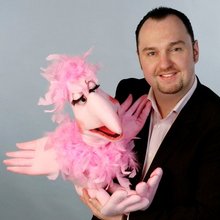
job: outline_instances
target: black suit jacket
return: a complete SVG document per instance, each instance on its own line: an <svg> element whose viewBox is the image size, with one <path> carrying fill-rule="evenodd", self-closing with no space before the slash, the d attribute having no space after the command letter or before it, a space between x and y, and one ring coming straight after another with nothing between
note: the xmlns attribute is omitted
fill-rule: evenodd
<svg viewBox="0 0 220 220"><path fill-rule="evenodd" d="M200 220L220 220L220 98L208 88L198 82L197 88L190 99L184 107L166 135L146 175L145 182L153 170L158 167L162 168L164 173L154 199L151 205L147 210L134 212L130 214L130 220L191 220L195 219ZM129 93L136 99L149 91L149 86L144 79L129 79L120 81L116 93L116 97L121 103L125 100ZM143 129L138 135L141 139L135 141L135 148L141 167L142 167L145 155L148 136L149 120L148 118ZM139 174L132 181L134 187L140 180L141 168Z"/></svg>

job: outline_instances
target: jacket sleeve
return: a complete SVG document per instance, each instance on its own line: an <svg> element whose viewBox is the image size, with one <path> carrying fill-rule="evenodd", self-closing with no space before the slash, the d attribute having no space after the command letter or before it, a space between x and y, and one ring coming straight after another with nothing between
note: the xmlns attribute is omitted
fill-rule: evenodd
<svg viewBox="0 0 220 220"><path fill-rule="evenodd" d="M116 91L115 98L121 103L125 101L129 94L131 94L133 98L133 101L137 100L140 96L148 93L150 87L149 86L144 78L140 79L132 78L128 78L130 79L125 79L120 81L117 87Z"/></svg>

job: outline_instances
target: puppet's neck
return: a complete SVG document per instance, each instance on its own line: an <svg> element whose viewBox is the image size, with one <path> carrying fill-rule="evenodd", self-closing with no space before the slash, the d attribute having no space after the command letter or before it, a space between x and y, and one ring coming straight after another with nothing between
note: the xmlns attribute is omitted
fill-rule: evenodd
<svg viewBox="0 0 220 220"><path fill-rule="evenodd" d="M106 146L110 141L105 139L102 139L102 138L87 134L82 134L82 138L85 143L90 146L93 147L97 148L100 147Z"/></svg>

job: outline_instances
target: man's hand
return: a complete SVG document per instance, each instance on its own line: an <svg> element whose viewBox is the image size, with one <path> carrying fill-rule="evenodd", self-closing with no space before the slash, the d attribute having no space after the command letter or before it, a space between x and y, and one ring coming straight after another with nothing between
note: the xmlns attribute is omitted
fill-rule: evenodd
<svg viewBox="0 0 220 220"><path fill-rule="evenodd" d="M10 158L3 161L3 163L7 166L7 170L16 173L20 174L33 175L47 175L49 179L56 179L59 173L59 167L56 158L56 154L54 150L55 149L49 148L51 149L45 149L46 141L47 143L47 139L46 137L28 142L21 143L17 144L18 151L10 152L6 152L6 156L10 157Z"/></svg>
<svg viewBox="0 0 220 220"><path fill-rule="evenodd" d="M128 97L120 106L118 113L122 121L122 126L123 130L124 138L127 139L135 138L136 136L143 127L146 120L150 112L151 108L151 102L147 99L147 95L142 96L132 104L132 95L129 95Z"/></svg>

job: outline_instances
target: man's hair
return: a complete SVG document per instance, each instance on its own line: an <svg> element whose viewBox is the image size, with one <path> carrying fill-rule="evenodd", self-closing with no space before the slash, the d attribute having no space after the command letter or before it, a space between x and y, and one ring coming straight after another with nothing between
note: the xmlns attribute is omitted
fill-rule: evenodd
<svg viewBox="0 0 220 220"><path fill-rule="evenodd" d="M190 35L192 42L194 42L194 34L191 23L187 16L181 12L175 9L166 7L160 7L153 9L146 14L142 19L138 25L135 32L136 37L136 41L137 51L138 49L138 43L139 33L142 27L146 20L150 19L149 18L157 20L161 20L167 17L167 16L174 15L176 16L182 21L186 28L189 35Z"/></svg>

